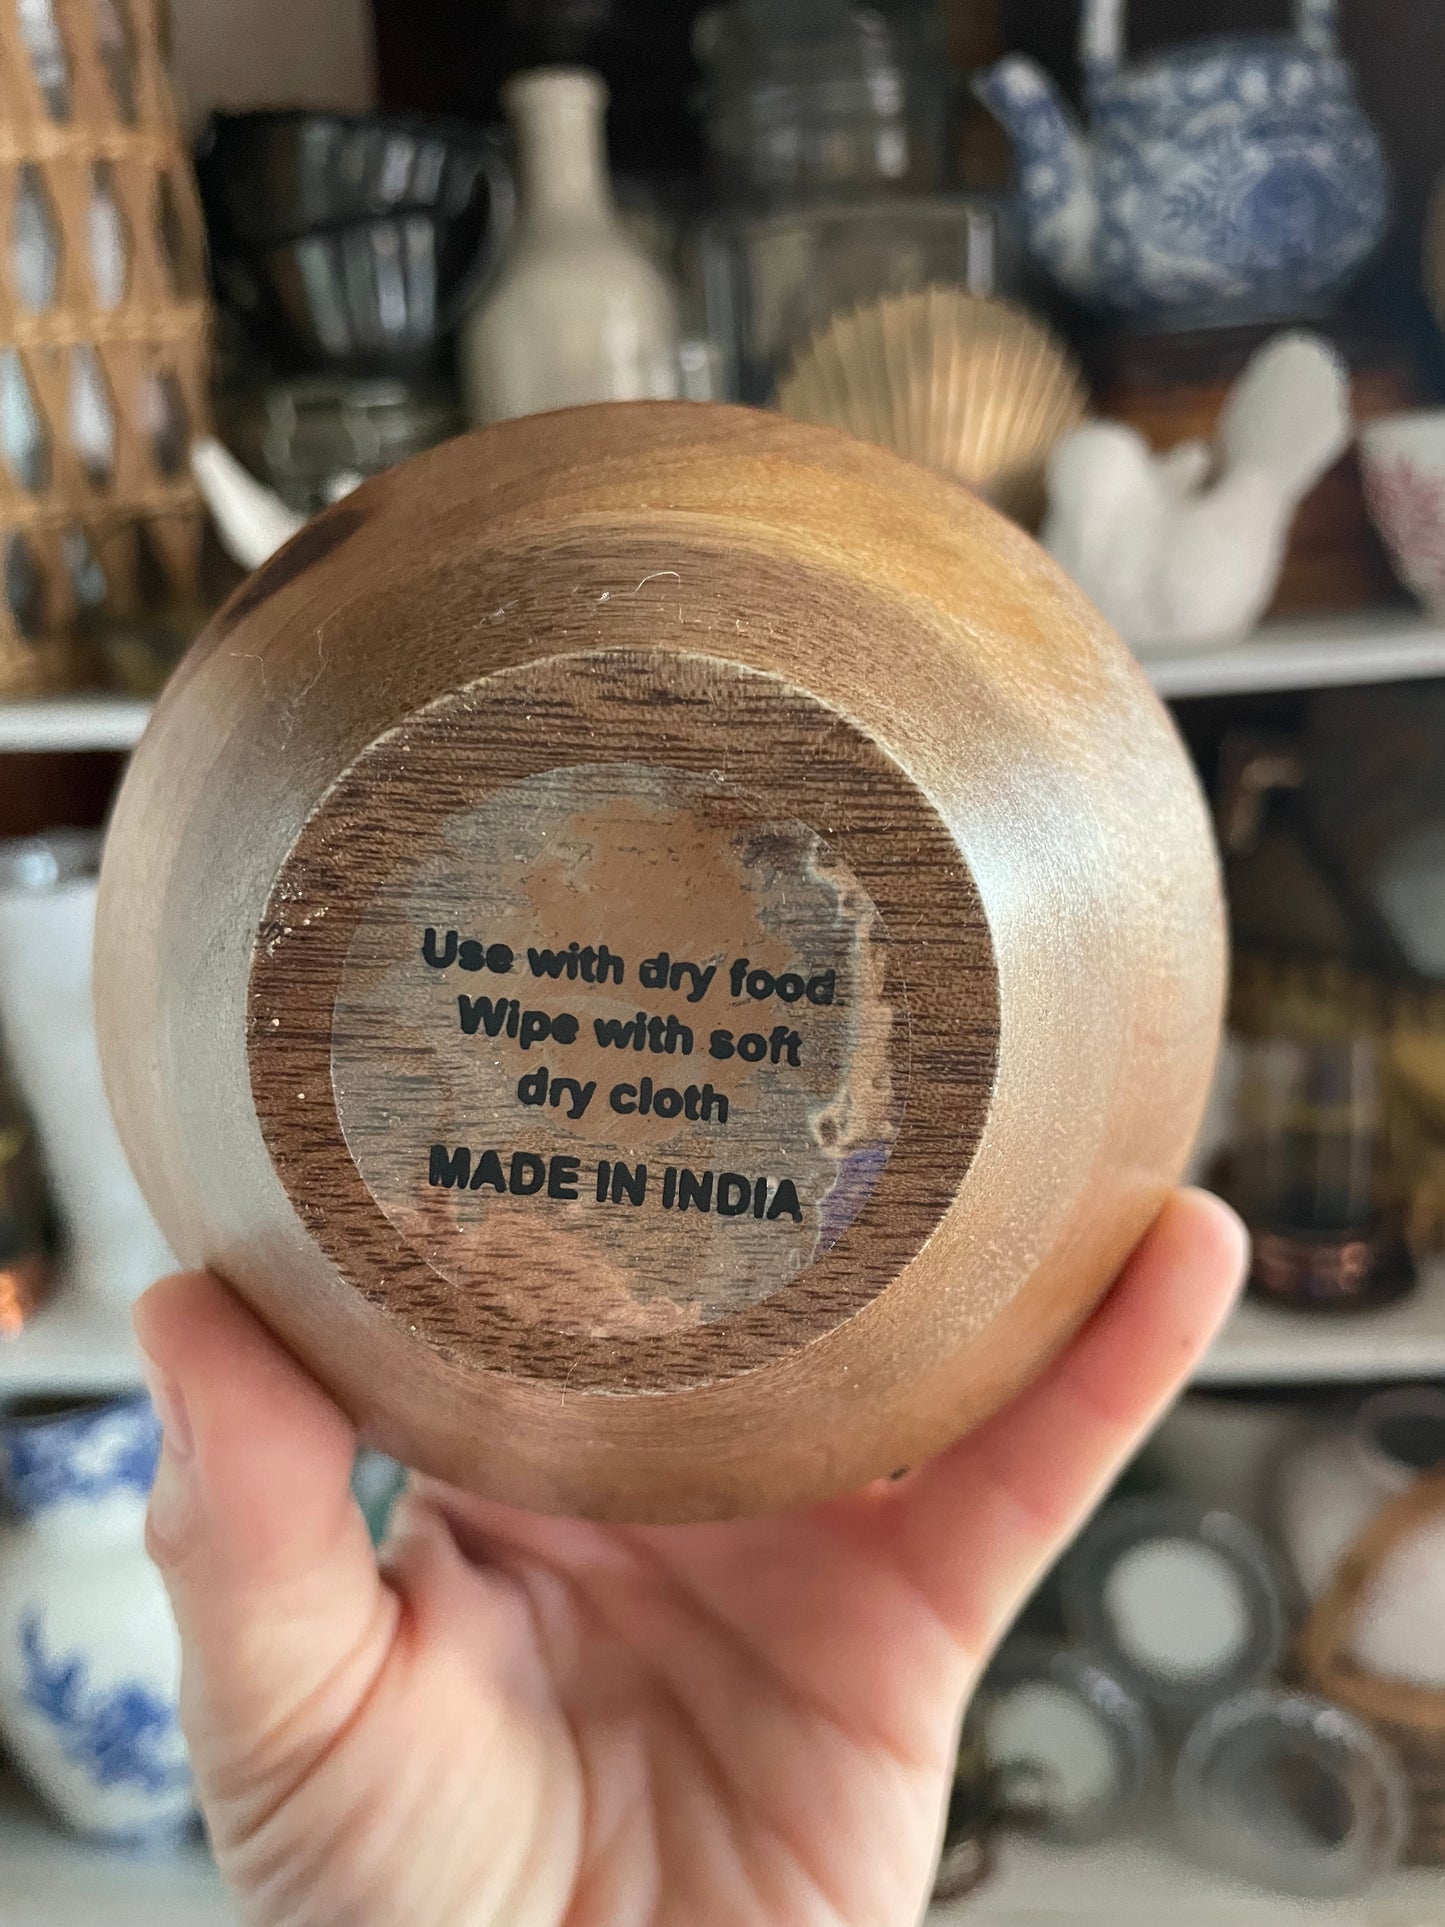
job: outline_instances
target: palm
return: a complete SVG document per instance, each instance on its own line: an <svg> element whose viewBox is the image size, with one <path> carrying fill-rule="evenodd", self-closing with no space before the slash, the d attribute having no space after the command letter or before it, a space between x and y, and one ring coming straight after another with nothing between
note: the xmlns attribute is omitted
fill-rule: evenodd
<svg viewBox="0 0 1445 1927"><path fill-rule="evenodd" d="M193 1279L162 1286L141 1315L142 1338L190 1409L194 1458L162 1472L152 1529L187 1644L187 1725L219 1858L256 1922L359 1927L690 1927L694 1925L907 1927L926 1897L960 1702L1000 1628L1164 1401L1221 1316L1239 1268L1238 1240L1222 1214L1194 1199L1171 1205L1109 1302L1063 1360L1014 1406L920 1473L804 1515L724 1525L614 1529L518 1513L421 1481L407 1500L381 1580L343 1490L349 1433L337 1413L218 1286ZM270 1421L257 1443L257 1398Z"/></svg>
<svg viewBox="0 0 1445 1927"><path fill-rule="evenodd" d="M560 1768L544 1811L566 1814L569 1783L582 1789L586 1833L571 1849L574 1877L562 1917L570 1927L773 1922L912 1921L922 1903L968 1659L889 1544L895 1507L885 1494L800 1518L727 1526L660 1530L611 1530L518 1515L444 1498L448 1537L490 1563L466 1582L517 1608L518 1640L533 1678L545 1679ZM452 1628L462 1642L476 1634L465 1604ZM525 1705L518 1724L533 1725L536 1706Z"/></svg>

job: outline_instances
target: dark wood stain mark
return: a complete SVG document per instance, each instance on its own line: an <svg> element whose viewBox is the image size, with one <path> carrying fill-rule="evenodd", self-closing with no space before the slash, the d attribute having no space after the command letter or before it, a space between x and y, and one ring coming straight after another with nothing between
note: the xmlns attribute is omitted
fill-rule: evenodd
<svg viewBox="0 0 1445 1927"><path fill-rule="evenodd" d="M306 525L274 555L241 584L214 620L217 637L227 636L245 618L309 568L333 554L368 518L369 510L348 500L338 503Z"/></svg>

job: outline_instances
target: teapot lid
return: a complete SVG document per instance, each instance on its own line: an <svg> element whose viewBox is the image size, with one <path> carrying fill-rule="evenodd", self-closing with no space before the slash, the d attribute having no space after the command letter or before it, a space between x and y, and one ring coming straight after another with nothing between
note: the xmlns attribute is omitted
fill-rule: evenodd
<svg viewBox="0 0 1445 1927"><path fill-rule="evenodd" d="M1273 104L1305 106L1322 81L1348 81L1350 64L1338 55L1313 51L1296 37L1280 34L1207 36L1166 48L1120 68L1091 70L1088 92L1094 106L1143 102L1180 109L1206 105L1232 93L1251 109ZM1252 96L1262 87L1280 100Z"/></svg>

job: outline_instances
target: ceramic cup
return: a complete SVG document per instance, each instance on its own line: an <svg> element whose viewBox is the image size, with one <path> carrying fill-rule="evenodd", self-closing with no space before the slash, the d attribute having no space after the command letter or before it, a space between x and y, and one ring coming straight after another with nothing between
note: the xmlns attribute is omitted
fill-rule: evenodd
<svg viewBox="0 0 1445 1927"><path fill-rule="evenodd" d="M0 1420L0 1492L14 1520L0 1531L0 1733L15 1763L64 1822L83 1834L133 1846L162 1846L189 1829L194 1813L190 1768L178 1722L179 1642L162 1583L144 1550L144 1512L159 1453L160 1429L147 1399L135 1397L76 1406L20 1408Z"/></svg>
<svg viewBox="0 0 1445 1927"><path fill-rule="evenodd" d="M1361 426L1360 446L1367 500L1374 523L1387 544L1401 578L1432 613L1445 614L1445 412L1445 408L1387 415Z"/></svg>
<svg viewBox="0 0 1445 1927"><path fill-rule="evenodd" d="M1345 1556L1377 1513L1423 1474L1445 1466L1445 1389L1426 1386L1399 1388L1369 1396L1349 1418L1314 1435L1283 1467L1280 1492L1281 1533L1307 1595L1316 1600L1327 1590ZM1383 1561L1357 1619L1350 1656L1369 1671L1424 1686L1445 1687L1445 1524L1437 1520L1412 1535Z"/></svg>

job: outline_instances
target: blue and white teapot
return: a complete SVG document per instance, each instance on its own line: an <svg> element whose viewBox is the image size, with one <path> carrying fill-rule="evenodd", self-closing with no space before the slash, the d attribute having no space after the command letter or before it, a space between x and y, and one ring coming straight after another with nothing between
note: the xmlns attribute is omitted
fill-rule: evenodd
<svg viewBox="0 0 1445 1927"><path fill-rule="evenodd" d="M1031 250L1057 283L1089 305L1169 327L1258 322L1316 314L1341 290L1381 239L1389 217L1389 180L1378 136L1356 98L1351 67L1337 52L1336 0L1296 0L1296 34L1236 36L1198 42L1127 67L1123 59L1124 0L1084 0L1081 47L1091 128L1084 134L1044 71L1026 57L1010 56L975 82L980 96L1009 130L1019 157L1021 199Z"/></svg>

